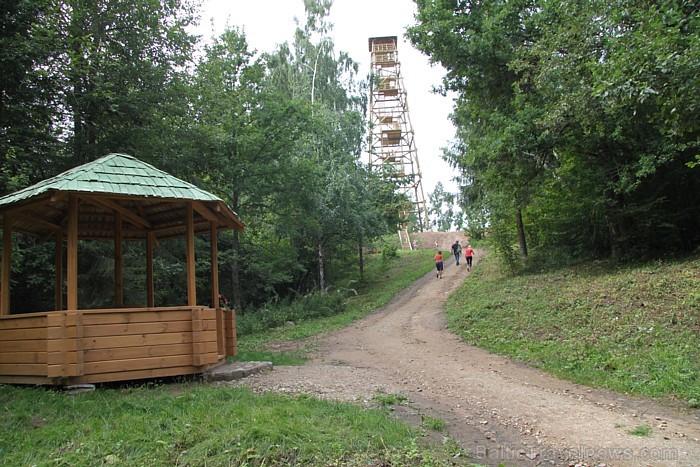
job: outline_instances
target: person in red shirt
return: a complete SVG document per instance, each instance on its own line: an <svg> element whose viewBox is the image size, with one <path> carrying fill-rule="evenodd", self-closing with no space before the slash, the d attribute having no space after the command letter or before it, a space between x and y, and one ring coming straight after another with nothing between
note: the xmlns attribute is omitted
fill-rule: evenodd
<svg viewBox="0 0 700 467"><path fill-rule="evenodd" d="M472 245L468 245L466 250L465 251L465 257L467 265L467 270L469 271L471 270L474 251L471 246Z"/></svg>
<svg viewBox="0 0 700 467"><path fill-rule="evenodd" d="M442 278L443 270L444 269L443 256L441 251L438 251L436 255L435 256L435 261L437 272L436 277L440 279Z"/></svg>

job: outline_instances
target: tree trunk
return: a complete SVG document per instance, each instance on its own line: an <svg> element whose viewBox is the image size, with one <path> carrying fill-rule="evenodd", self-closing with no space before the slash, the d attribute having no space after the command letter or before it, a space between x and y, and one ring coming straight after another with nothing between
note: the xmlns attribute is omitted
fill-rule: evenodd
<svg viewBox="0 0 700 467"><path fill-rule="evenodd" d="M605 189L605 196L608 202L607 205L606 214L610 239L610 253L613 258L623 257L628 252L630 247L629 240L629 234L631 227L628 221L624 218L626 207L626 202L623 195L615 193L611 188ZM612 180L616 183L619 181L616 175Z"/></svg>
<svg viewBox="0 0 700 467"><path fill-rule="evenodd" d="M526 259L528 256L527 246L521 208L517 208L516 213L517 227L517 231L520 248L521 253L522 257Z"/></svg>
<svg viewBox="0 0 700 467"><path fill-rule="evenodd" d="M73 86L72 91L72 97L70 102L73 121L73 139L72 146L74 163L85 163L84 156L85 136L85 132L82 119L81 110L77 101L78 97L83 95L82 84L79 77L75 76L72 79Z"/></svg>
<svg viewBox="0 0 700 467"><path fill-rule="evenodd" d="M241 305L242 301L242 292L240 282L240 271L238 258L240 249L239 238L239 232L234 229L233 234L232 249L234 254L231 267L232 303L233 308L238 314L242 313Z"/></svg>
<svg viewBox="0 0 700 467"><path fill-rule="evenodd" d="M324 243L323 234L321 233L318 238L318 252L319 274L319 287L322 293L326 293L326 284L324 264Z"/></svg>
<svg viewBox="0 0 700 467"><path fill-rule="evenodd" d="M611 245L610 248L610 253L612 258L618 259L625 256L628 252L630 248L630 243L628 238L629 232L626 222L613 214L610 214L608 220L608 225Z"/></svg>
<svg viewBox="0 0 700 467"><path fill-rule="evenodd" d="M233 259L231 267L232 303L233 308L238 314L242 314L242 310L241 306L242 302L242 293L240 281L240 267L239 263L240 247L239 232L234 229L233 232L232 248L233 252ZM238 212L239 198L239 193L234 192L232 206L234 212Z"/></svg>
<svg viewBox="0 0 700 467"><path fill-rule="evenodd" d="M360 276L362 279L364 272L364 267L363 246L363 237L364 236L360 235L358 244L359 262L359 268Z"/></svg>

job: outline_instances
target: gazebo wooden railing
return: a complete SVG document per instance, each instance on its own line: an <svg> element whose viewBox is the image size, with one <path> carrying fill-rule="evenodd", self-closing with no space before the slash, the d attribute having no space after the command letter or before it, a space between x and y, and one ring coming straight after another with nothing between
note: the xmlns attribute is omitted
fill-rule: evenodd
<svg viewBox="0 0 700 467"><path fill-rule="evenodd" d="M243 225L234 213L219 198L126 155L112 154L0 199L3 232L2 265L0 280L0 383L69 385L195 374L202 372L236 354L235 312L220 308L218 277L218 231L228 229L242 230ZM56 311L11 315L11 310L10 271L13 232L36 236L45 241L54 238L56 246ZM78 302L78 252L80 239L102 239L114 242L114 263L115 305L113 309L80 310ZM157 240L182 236L186 239L187 305L173 307L156 307L154 301L153 247ZM124 308L121 263L122 241L140 241L146 244L146 307ZM201 233L210 235L211 275L209 306L198 306L196 293L194 236ZM63 266L63 243L68 258Z"/></svg>
<svg viewBox="0 0 700 467"><path fill-rule="evenodd" d="M32 384L81 384L195 374L219 363L223 356L235 354L235 320L233 311L221 310L225 326L222 333L217 325L217 310L212 308L183 306L177 307L56 311L7 316L0 318L0 382ZM222 335L226 343L222 353L219 348L219 340Z"/></svg>

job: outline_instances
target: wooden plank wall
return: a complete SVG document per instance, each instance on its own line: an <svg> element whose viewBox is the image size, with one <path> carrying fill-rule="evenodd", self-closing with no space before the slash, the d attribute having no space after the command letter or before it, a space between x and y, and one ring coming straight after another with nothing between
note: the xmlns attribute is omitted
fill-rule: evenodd
<svg viewBox="0 0 700 467"><path fill-rule="evenodd" d="M47 377L47 350L46 346L48 329L46 314L36 316L28 316L24 317L8 316L0 319L0 375L12 376L16 378L32 380L38 377L39 379ZM3 381L12 383L16 381L11 379Z"/></svg>
<svg viewBox="0 0 700 467"><path fill-rule="evenodd" d="M46 344L48 355L48 366L47 377L52 378L64 378L83 375L84 369L83 360L84 356L82 339L83 335L83 313L79 311L61 311L47 314L48 335Z"/></svg>
<svg viewBox="0 0 700 467"><path fill-rule="evenodd" d="M52 312L22 319L0 320L0 382L15 382L25 375L35 383L37 378L47 378L46 384L72 384L105 382L193 374L201 372L218 361L216 314L214 309L202 307L175 307L171 308L91 310Z"/></svg>

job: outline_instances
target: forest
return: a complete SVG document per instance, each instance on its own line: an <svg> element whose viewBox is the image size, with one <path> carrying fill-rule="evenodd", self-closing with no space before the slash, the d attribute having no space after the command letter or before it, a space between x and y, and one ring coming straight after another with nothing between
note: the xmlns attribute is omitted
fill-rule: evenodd
<svg viewBox="0 0 700 467"><path fill-rule="evenodd" d="M335 50L328 16L333 0L304 0L306 11L292 42L258 54L241 29L231 28L207 41L188 32L199 19L198 2L191 0L136 1L10 0L3 2L0 32L0 196L110 153L127 153L222 197L246 224L246 231L220 234L221 289L238 312L250 311L269 303L327 291L337 273L362 269L364 251L377 240L396 231L405 198L397 194L395 182L370 171L359 156L367 149L367 99L369 80L347 53ZM457 226L475 238L487 237L498 254L514 269L534 258L612 258L628 260L694 252L700 243L700 16L694 0L650 1L418 0L415 22L405 33L414 46L448 71L438 90L458 95L452 117L458 133L444 153L460 183L460 193L434 192L430 197L437 226ZM25 311L48 310L52 305L53 246L32 238L18 238L13 244L12 303L22 303ZM111 304L111 245L82 241L80 258L81 308ZM157 247L157 306L184 302L184 249L176 240ZM143 302L142 246L125 245L124 263L130 303ZM199 283L206 297L206 276Z"/></svg>
<svg viewBox="0 0 700 467"><path fill-rule="evenodd" d="M516 268L522 258L554 259L603 257L624 260L646 259L695 251L700 238L700 5L694 0L562 1L525 0L501 1L455 0L417 0L417 23L407 31L412 44L446 69L441 91L454 91L458 96L453 115L457 133L454 143L443 154L461 176L461 191L454 201L464 209L463 221L472 235L489 232L495 252Z"/></svg>
<svg viewBox="0 0 700 467"><path fill-rule="evenodd" d="M358 78L358 65L344 53L335 53L326 19L331 2L307 2L307 18L298 27L293 44L283 44L275 51L257 54L241 30L233 28L206 40L188 32L199 19L195 1L185 0L150 1L130 0L92 2L35 0L3 2L0 100L0 194L6 194L110 153L127 153L221 197L247 225L244 234L225 232L219 238L221 290L236 310L243 311L269 302L326 290L335 270L360 270L363 245L396 229L398 206L407 200L395 194L395 185L368 171L359 159L364 139L365 81ZM53 247L24 236L14 241L12 288L13 303L21 303L24 311L50 310ZM113 301L111 245L83 240L80 247L80 307L105 306ZM184 303L184 248L177 240L162 242L156 252L156 305ZM124 243L125 303L144 303L143 246ZM205 274L198 283L202 296L209 296ZM202 251L207 251L207 238L198 240ZM208 254L197 254L198 261L208 261Z"/></svg>

